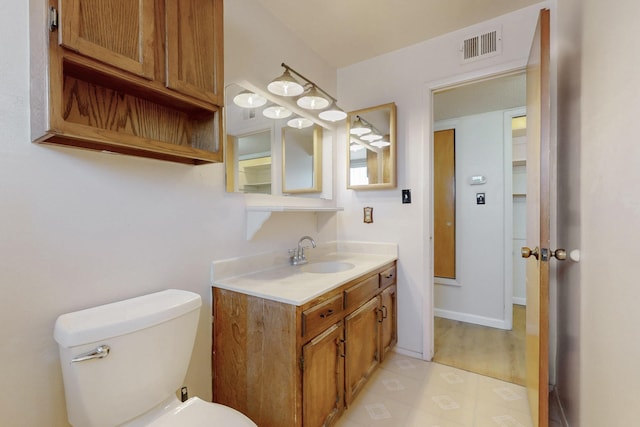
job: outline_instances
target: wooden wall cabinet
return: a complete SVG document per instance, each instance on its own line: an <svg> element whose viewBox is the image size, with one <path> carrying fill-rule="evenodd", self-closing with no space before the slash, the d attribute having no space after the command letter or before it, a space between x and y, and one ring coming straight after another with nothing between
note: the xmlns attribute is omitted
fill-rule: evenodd
<svg viewBox="0 0 640 427"><path fill-rule="evenodd" d="M358 278L324 294L301 306L278 302L219 288L213 288L213 387L214 401L230 406L244 413L261 427L316 427L333 425L355 397L386 353L396 343L396 262Z"/></svg>
<svg viewBox="0 0 640 427"><path fill-rule="evenodd" d="M163 0L30 0L32 141L43 142L194 164L222 161L223 57L223 0L182 0L178 2Z"/></svg>

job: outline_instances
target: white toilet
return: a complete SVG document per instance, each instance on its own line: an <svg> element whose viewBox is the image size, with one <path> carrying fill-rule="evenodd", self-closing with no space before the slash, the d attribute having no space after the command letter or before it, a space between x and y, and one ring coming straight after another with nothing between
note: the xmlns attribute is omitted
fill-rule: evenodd
<svg viewBox="0 0 640 427"><path fill-rule="evenodd" d="M59 316L55 324L54 337L59 346L69 422L76 427L152 426L163 427L205 427L220 426L257 427L250 419L234 409L194 397L182 402L175 396L186 374L196 334L201 300L199 294L178 290L168 290Z"/></svg>

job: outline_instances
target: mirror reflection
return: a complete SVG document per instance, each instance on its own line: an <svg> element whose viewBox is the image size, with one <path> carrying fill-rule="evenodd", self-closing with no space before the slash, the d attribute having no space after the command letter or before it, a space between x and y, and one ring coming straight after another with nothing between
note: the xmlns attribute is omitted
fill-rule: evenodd
<svg viewBox="0 0 640 427"><path fill-rule="evenodd" d="M316 126L299 129L288 127L282 129L283 171L283 193L321 192L322 188L320 176L322 155L322 127Z"/></svg>
<svg viewBox="0 0 640 427"><path fill-rule="evenodd" d="M271 194L271 129L264 130L245 135L238 136L234 142L237 152L237 159L238 191L248 193L254 193Z"/></svg>
<svg viewBox="0 0 640 427"><path fill-rule="evenodd" d="M396 188L396 107L394 103L390 103L348 113L347 125L348 153L347 188L356 190Z"/></svg>
<svg viewBox="0 0 640 427"><path fill-rule="evenodd" d="M316 193L322 190L322 128L307 118L298 116L286 107L277 103L256 91L247 89L237 84L230 84L225 88L226 106L226 188L228 192L256 193L277 195L285 193Z"/></svg>

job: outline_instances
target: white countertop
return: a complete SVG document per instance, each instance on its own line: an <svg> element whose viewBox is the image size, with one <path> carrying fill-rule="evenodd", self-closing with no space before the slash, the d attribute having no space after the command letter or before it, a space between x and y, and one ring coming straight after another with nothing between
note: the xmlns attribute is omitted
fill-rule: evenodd
<svg viewBox="0 0 640 427"><path fill-rule="evenodd" d="M310 257L309 264L316 262L338 261L351 263L355 266L349 270L332 273L311 273L303 271L304 266L280 265L231 277L216 279L212 272L213 286L216 287L272 300L299 306L326 292L336 288L358 277L373 271L397 259L397 252L393 251L386 253L360 253L340 251L340 252L326 252L319 256Z"/></svg>

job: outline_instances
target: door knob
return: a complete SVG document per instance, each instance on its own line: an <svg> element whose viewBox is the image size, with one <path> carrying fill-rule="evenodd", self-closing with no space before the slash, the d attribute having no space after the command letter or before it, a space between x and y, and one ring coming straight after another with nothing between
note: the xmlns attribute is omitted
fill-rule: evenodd
<svg viewBox="0 0 640 427"><path fill-rule="evenodd" d="M551 251L551 255L555 257L557 260L562 261L566 260L567 254L565 249L556 249L555 251Z"/></svg>
<svg viewBox="0 0 640 427"><path fill-rule="evenodd" d="M522 247L521 250L521 254L522 258L528 258L533 255L537 260L539 256L539 249L537 246L535 249L531 250L530 248L526 247Z"/></svg>

